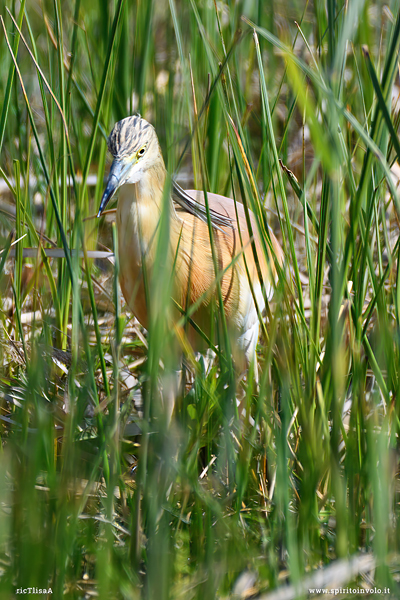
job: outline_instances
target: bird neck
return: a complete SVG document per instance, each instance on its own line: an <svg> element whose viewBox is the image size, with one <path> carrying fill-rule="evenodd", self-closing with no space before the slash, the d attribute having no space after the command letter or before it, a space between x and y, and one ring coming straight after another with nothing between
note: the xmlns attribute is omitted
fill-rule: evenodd
<svg viewBox="0 0 400 600"><path fill-rule="evenodd" d="M163 203L164 189L167 177L167 173L162 156L160 151L157 162L154 165L143 172L141 178L135 185L135 192L137 216L143 222L147 222L149 232L154 230L157 226L163 209ZM172 201L169 208L170 214L170 226L175 235L179 235L182 225L181 221L177 216Z"/></svg>
<svg viewBox="0 0 400 600"><path fill-rule="evenodd" d="M158 161L141 173L140 179L135 183L123 185L120 189L117 212L117 221L120 247L131 247L136 259L140 261L143 253L152 255L157 246L157 233L159 229L160 219L163 208L163 197L166 178L166 170L161 155ZM181 226L171 201L170 212L170 246L175 248L174 240L178 239Z"/></svg>
<svg viewBox="0 0 400 600"><path fill-rule="evenodd" d="M163 194L163 191L166 179L166 171L163 159L160 153L157 162L143 172L139 180L135 185L136 196L136 200L139 204L146 203L156 204L160 213Z"/></svg>

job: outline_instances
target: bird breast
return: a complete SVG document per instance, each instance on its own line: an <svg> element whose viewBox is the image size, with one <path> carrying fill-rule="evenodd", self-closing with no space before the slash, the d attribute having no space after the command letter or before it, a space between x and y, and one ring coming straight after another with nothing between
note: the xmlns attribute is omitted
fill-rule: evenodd
<svg viewBox="0 0 400 600"><path fill-rule="evenodd" d="M122 292L129 307L144 327L147 327L147 319L146 296L143 278L143 260L149 268L154 261L156 248L156 235L160 214L160 210L151 197L147 198L142 198L138 201L136 184L124 184L120 190L116 215L118 234L119 266L119 278Z"/></svg>
<svg viewBox="0 0 400 600"><path fill-rule="evenodd" d="M231 217L234 223L234 228L225 227L223 231L213 230L213 253L207 224L183 210L171 208L169 251L165 263L167 267L173 269L172 278L174 282L173 297L184 310L197 303L197 310L190 316L206 333L210 326L211 299L217 297L217 279L220 285L225 314L230 324L240 331L250 331L255 323L258 328L258 319L253 298L254 293L261 312L265 306L242 205L237 205L237 214L233 201L214 194L208 194L211 208ZM120 272L120 284L127 304L142 325L148 328L146 293L143 278L143 262L150 281L157 248L157 238L161 209L156 194L145 193L134 184L126 184L121 187L118 203L117 218ZM272 290L271 282L275 275L272 259L267 267L256 232L256 227L253 221L257 251L267 296L270 297ZM249 285L248 276L253 280L253 293ZM190 195L197 196L200 192L189 191ZM272 237L275 246L277 241ZM240 236L238 228L240 222Z"/></svg>

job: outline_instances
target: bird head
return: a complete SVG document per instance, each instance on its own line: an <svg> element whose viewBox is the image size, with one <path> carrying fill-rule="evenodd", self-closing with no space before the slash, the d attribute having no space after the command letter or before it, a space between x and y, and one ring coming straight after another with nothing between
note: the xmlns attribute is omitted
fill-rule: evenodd
<svg viewBox="0 0 400 600"><path fill-rule="evenodd" d="M108 139L108 148L113 157L113 161L110 170L106 186L99 208L98 218L108 203L120 187L126 183L137 183L145 171L155 165L160 158L161 153L157 136L154 127L138 115L134 115L126 118L116 123Z"/></svg>

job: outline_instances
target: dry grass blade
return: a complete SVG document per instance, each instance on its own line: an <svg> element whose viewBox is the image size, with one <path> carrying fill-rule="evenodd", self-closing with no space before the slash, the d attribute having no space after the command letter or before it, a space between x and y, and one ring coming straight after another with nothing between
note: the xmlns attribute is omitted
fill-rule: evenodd
<svg viewBox="0 0 400 600"><path fill-rule="evenodd" d="M348 559L339 560L324 568L316 571L310 575L306 577L296 585L293 584L282 587L269 593L260 595L258 600L295 600L300 596L311 594L318 594L323 593L325 597L331 597L330 593L326 594L321 590L333 590L333 595L340 594L338 588L342 588L346 586L360 575L369 573L375 569L376 564L376 560L372 554L358 554Z"/></svg>
<svg viewBox="0 0 400 600"><path fill-rule="evenodd" d="M65 250L62 248L25 248L23 250L23 258L35 258L43 251L46 256L50 258L65 258ZM86 257L94 259L111 259L115 256L113 252L108 251L86 250ZM74 256L78 255L80 259L85 257L85 252L78 250L70 249L70 254ZM15 256L15 251L13 248L9 253L9 257L14 258ZM3 253L0 250L0 255ZM17 239L14 244L18 241Z"/></svg>

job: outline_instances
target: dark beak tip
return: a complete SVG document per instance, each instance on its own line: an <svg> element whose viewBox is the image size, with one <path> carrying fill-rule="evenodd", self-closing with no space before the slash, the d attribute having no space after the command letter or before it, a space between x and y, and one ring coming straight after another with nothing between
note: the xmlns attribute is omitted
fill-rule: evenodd
<svg viewBox="0 0 400 600"><path fill-rule="evenodd" d="M99 208L97 215L97 218L100 218L102 214L105 207L104 203L102 202L104 201L102 201Z"/></svg>
<svg viewBox="0 0 400 600"><path fill-rule="evenodd" d="M111 167L107 182L107 184L101 200L99 209L97 215L97 219L101 216L106 207L108 203L112 198L116 192L119 186L121 179L121 164L114 161Z"/></svg>
<svg viewBox="0 0 400 600"><path fill-rule="evenodd" d="M97 218L100 218L101 214L102 215L104 208L102 204L104 203L101 203L97 214Z"/></svg>
<svg viewBox="0 0 400 600"><path fill-rule="evenodd" d="M108 183L105 191L102 197L97 215L97 219L101 216L113 194L111 193L110 192L110 184Z"/></svg>

